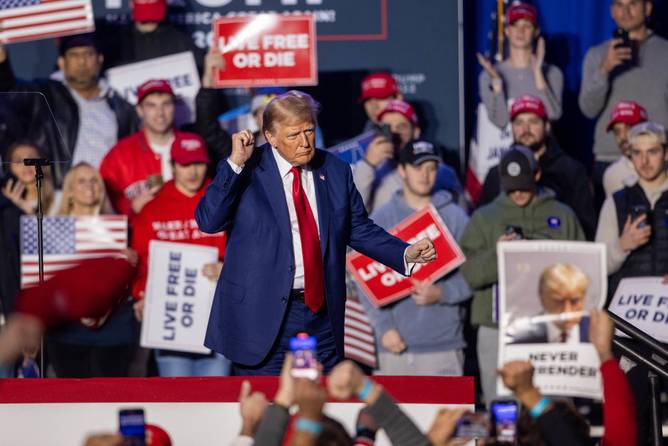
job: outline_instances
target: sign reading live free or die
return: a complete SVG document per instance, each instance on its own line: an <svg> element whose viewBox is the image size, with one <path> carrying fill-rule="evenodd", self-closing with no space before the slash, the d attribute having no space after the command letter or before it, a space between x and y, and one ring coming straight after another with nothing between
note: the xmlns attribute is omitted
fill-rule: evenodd
<svg viewBox="0 0 668 446"><path fill-rule="evenodd" d="M214 41L225 62L225 68L214 70L214 82L216 87L248 87L264 85L305 86L317 84L317 66L315 28L313 15L291 16L284 16L276 14L260 14L251 17L221 18L213 23Z"/></svg>

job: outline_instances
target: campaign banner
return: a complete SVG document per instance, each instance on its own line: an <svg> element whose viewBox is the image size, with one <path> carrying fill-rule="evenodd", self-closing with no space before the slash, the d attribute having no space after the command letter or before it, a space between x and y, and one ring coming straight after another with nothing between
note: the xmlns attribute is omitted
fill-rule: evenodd
<svg viewBox="0 0 668 446"><path fill-rule="evenodd" d="M196 117L195 98L200 88L200 81L194 55L189 51L156 58L112 68L106 71L106 77L111 87L118 91L132 106L138 102L136 92L138 87L145 82L152 79L164 79L168 80L176 96L175 122L177 126L194 122Z"/></svg>
<svg viewBox="0 0 668 446"><path fill-rule="evenodd" d="M354 166L359 161L363 159L367 149L372 140L378 135L376 131L370 130L359 135L353 138L328 148L327 150L352 166Z"/></svg>
<svg viewBox="0 0 668 446"><path fill-rule="evenodd" d="M650 336L663 343L668 343L668 284L663 284L663 277L637 277L621 279L614 296L608 307L609 311L617 315Z"/></svg>
<svg viewBox="0 0 668 446"><path fill-rule="evenodd" d="M213 76L215 87L294 86L312 86L318 83L315 22L312 15L286 16L275 14L259 14L254 16L227 18L219 18L213 23L214 45L219 50L225 61L225 69L215 69Z"/></svg>
<svg viewBox="0 0 668 446"><path fill-rule="evenodd" d="M414 287L413 280L432 283L450 272L462 264L465 260L465 256L432 204L424 209L413 214L388 231L407 243L411 244L428 237L433 241L437 256L435 261L425 264L416 264L410 278L358 252L353 252L347 256L347 268L372 303L377 307L382 307L410 295Z"/></svg>
<svg viewBox="0 0 668 446"><path fill-rule="evenodd" d="M152 240L149 245L149 266L141 335L141 346L149 348L157 348L198 353L207 353L211 352L203 345L216 284L202 275L203 265L218 262L218 248L199 245L167 242Z"/></svg>
<svg viewBox="0 0 668 446"><path fill-rule="evenodd" d="M604 244L583 242L551 241L517 241L501 242L497 244L499 288L499 368L511 360L528 360L534 365L534 383L544 395L579 397L601 399L601 393L600 363L596 350L589 340L589 310L603 307L607 291L606 253ZM511 394L499 378L497 388L499 395Z"/></svg>
<svg viewBox="0 0 668 446"><path fill-rule="evenodd" d="M486 107L483 103L479 103L477 109L476 135L474 140L470 142L469 163L467 170L466 183L466 189L469 196L473 202L477 202L479 198L488 171L499 163L502 154L513 142L512 131L509 123L502 129L498 128L489 118ZM509 105L513 102L509 100Z"/></svg>

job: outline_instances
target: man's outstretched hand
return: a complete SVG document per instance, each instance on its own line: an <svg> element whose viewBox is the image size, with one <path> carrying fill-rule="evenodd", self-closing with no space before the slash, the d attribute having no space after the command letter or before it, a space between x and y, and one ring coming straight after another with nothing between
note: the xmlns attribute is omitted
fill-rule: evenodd
<svg viewBox="0 0 668 446"><path fill-rule="evenodd" d="M415 243L408 248L405 253L405 259L407 263L428 263L436 259L436 251L433 242L428 237Z"/></svg>

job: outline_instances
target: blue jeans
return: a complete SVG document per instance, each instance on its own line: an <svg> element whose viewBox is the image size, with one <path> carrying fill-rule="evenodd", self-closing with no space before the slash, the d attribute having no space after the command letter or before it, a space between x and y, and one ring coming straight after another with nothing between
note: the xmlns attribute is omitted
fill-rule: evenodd
<svg viewBox="0 0 668 446"><path fill-rule="evenodd" d="M290 299L289 305L286 311L286 315L274 345L267 356L259 365L250 367L234 363L234 375L268 375L275 376L280 375L286 352L289 351L289 339L300 332L306 332L317 339L317 352L318 360L324 369L322 373L327 374L341 359L337 353L335 342L326 306L322 308L316 315L304 303Z"/></svg>
<svg viewBox="0 0 668 446"><path fill-rule="evenodd" d="M161 377L182 377L205 376L228 376L230 373L230 368L231 362L221 354L217 353L213 355L183 354L174 354L165 351L157 350L156 357L159 373Z"/></svg>

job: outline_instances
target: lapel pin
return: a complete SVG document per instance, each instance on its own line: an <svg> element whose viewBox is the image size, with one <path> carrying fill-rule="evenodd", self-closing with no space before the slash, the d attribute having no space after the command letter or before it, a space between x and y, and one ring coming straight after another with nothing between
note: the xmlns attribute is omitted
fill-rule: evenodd
<svg viewBox="0 0 668 446"><path fill-rule="evenodd" d="M324 174L320 174L319 177L319 178L321 181L325 181L325 176Z"/></svg>

